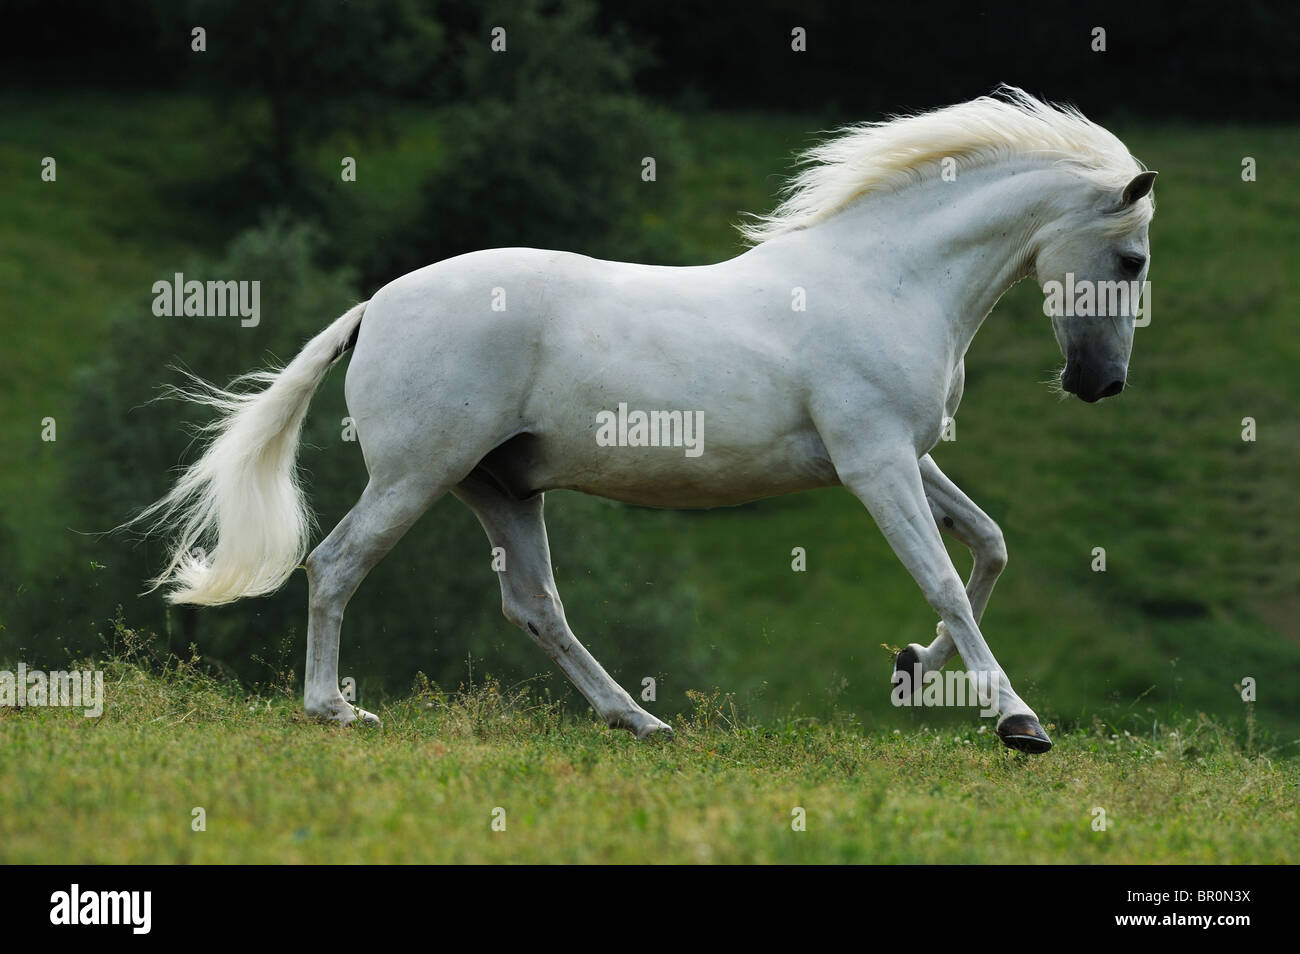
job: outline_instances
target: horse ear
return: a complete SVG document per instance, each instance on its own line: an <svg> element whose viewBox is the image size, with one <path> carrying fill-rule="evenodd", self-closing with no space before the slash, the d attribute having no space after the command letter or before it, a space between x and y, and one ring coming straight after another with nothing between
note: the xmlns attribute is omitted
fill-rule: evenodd
<svg viewBox="0 0 1300 954"><path fill-rule="evenodd" d="M1123 190L1121 207L1127 207L1148 194L1151 190L1158 173L1154 171L1144 171L1134 177Z"/></svg>

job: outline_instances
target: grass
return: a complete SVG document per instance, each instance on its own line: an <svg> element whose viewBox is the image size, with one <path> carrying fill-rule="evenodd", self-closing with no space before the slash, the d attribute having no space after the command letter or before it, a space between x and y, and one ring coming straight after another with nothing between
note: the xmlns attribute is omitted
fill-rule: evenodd
<svg viewBox="0 0 1300 954"><path fill-rule="evenodd" d="M748 721L722 693L694 694L692 709L675 717L676 742L643 742L596 725L588 711L567 711L530 684L507 691L494 682L448 694L422 682L409 695L380 706L383 728L346 728L311 723L281 686L249 691L206 675L194 661L150 659L147 641L119 623L105 671L105 712L97 719L54 708L0 709L0 761L11 768L0 794L0 863L315 863L556 862L701 863L807 862L1144 863L1295 863L1300 857L1299 760L1280 760L1241 745L1208 718L1134 735L1102 722L1058 734L1056 749L1044 756L1028 757L1004 749L985 727L872 734L848 720ZM794 811L805 811L806 831L793 830ZM204 809L206 829L194 831L195 808ZM1105 831L1095 830L1098 808L1105 811ZM492 828L504 809L505 831Z"/></svg>

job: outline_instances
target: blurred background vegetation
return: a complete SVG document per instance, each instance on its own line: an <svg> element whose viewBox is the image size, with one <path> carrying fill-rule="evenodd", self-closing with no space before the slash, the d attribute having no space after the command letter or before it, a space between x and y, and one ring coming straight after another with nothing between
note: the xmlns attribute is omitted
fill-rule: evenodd
<svg viewBox="0 0 1300 954"><path fill-rule="evenodd" d="M219 609L175 609L139 592L161 556L156 542L100 535L164 492L200 418L176 402L150 402L178 364L217 382L292 353L337 314L403 272L473 248L525 244L670 265L719 261L741 250L733 225L743 211L769 209L794 151L834 125L972 98L1005 81L1083 107L1161 174L1153 243L1154 324L1139 332L1128 393L1096 408L1059 400L1041 384L1059 360L1036 289L1022 284L1003 300L972 347L957 441L935 451L941 466L1004 527L1012 558L985 617L984 633L1025 696L1045 717L1066 723L1211 712L1244 725L1241 678L1258 679L1257 726L1294 752L1300 726L1300 566L1296 557L1298 301L1300 20L1292 6L1191 2L1003 12L967 2L875 7L817 2L692 5L390 0L280 4L210 0L61 4L10 0L0 60L0 321L0 660L53 665L94 647L119 609L133 626L154 629L178 652L195 642L211 667L253 681L300 669L305 640L305 579L298 573L280 594ZM688 708L686 690L722 687L759 712L853 715L880 728L955 718L889 706L887 645L930 640L935 619L859 504L838 489L703 513L657 512L559 492L546 501L557 579L575 632L629 689L656 675L662 714ZM502 619L486 541L472 516L450 497L436 506L359 589L344 624L342 671L357 678L364 696L405 689L420 670L449 687L490 674L572 694L529 640ZM313 402L301 464L323 530L346 513L366 481L358 447L342 439L344 368L335 369ZM154 317L151 285L174 274L262 281L262 323ZM791 572L792 547L808 550L808 572ZM790 51L792 27L807 29L807 53ZM1089 569L1094 546L1108 550L1107 573ZM1257 159L1258 182L1241 181L1242 157ZM656 157L657 181L641 181L641 157ZM1258 420L1257 442L1239 439L1244 416ZM490 51L493 26L506 28L507 52ZM341 181L343 156L356 158L356 182ZM44 156L58 161L55 183L40 179ZM193 27L206 29L206 52L191 50ZM1106 28L1106 52L1091 49L1094 26ZM57 441L40 439L45 417L57 420Z"/></svg>

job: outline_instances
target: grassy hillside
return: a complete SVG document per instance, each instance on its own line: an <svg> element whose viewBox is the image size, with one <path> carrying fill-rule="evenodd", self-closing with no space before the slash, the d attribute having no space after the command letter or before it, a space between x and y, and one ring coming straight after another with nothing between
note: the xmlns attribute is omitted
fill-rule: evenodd
<svg viewBox="0 0 1300 954"><path fill-rule="evenodd" d="M253 694L208 680L184 663L163 674L120 659L106 665L107 709L97 721L66 710L0 709L0 759L21 768L0 790L0 863L15 863L738 862L1009 863L1294 863L1300 859L1295 793L1300 765L1241 749L1218 726L1206 721L1132 735L1102 722L1062 735L1050 756L1028 757L1005 750L988 733L913 731L864 736L853 724L787 719L758 725L738 718L724 698L701 697L676 721L677 741L640 743L531 696L487 686L456 696L421 690L382 709L383 729L353 730L308 723L292 698ZM804 812L804 831L792 827L798 808Z"/></svg>
<svg viewBox="0 0 1300 954"><path fill-rule="evenodd" d="M956 442L936 449L937 462L1005 529L1011 560L985 617L984 632L1023 696L1047 719L1087 728L1096 714L1127 727L1210 712L1241 733L1246 715L1234 685L1249 675L1258 680L1257 726L1293 756L1300 733L1300 565L1295 549L1300 519L1291 503L1300 437L1295 316L1300 308L1300 166L1293 129L1204 129L1145 125L1115 129L1160 177L1152 236L1154 323L1139 331L1128 392L1095 407L1058 399L1040 383L1060 361L1035 288L1022 284L999 305L972 347ZM228 172L234 144L203 106L177 98L8 99L0 113L0 160L8 214L0 220L0 288L6 343L0 357L0 500L21 544L22 585L35 585L35 564L57 556L70 536L59 497L59 445L39 441L41 417L58 417L60 441L77 438L66 400L70 376L101 345L112 305L172 271L190 250L219 248L229 234L195 232L182 182ZM914 728L945 721L928 713L900 713L887 704L888 660L880 645L930 640L934 617L857 502L840 490L700 514L632 513L644 544L643 578L610 584L692 587L699 612L676 624L708 651L715 682L759 715L853 713L867 726ZM717 261L738 249L731 227L740 210L765 208L792 151L826 122L820 117L708 114L682 117L688 152L660 159L658 187L679 190L680 203L640 224L680 235L686 258ZM401 121L393 142L367 145L367 173L358 180L356 242L382 241L385 217L397 214L437 151L437 123L422 115ZM619 671L619 633L596 628L603 607L569 600L568 617L596 655L628 683L639 675ZM436 510L403 545L481 548L479 539L442 541ZM663 712L686 705L686 690L664 658ZM547 506L577 519L598 509L575 495L555 494ZM582 539L552 536L561 585ZM668 579L655 554L684 549L687 567ZM43 155L59 158L58 183L39 181ZM364 663L364 652L344 635L345 668ZM1240 181L1241 157L1257 158L1259 182ZM322 152L321 169L336 176L339 143ZM793 546L808 550L808 572L789 569ZM1242 443L1241 419L1258 421L1258 441ZM1092 549L1106 548L1108 571L1091 572ZM978 760L958 770L978 776L994 763ZM491 580L466 575L492 603ZM422 662L390 679L400 689ZM523 639L499 622L500 639ZM952 548L963 573L969 558Z"/></svg>

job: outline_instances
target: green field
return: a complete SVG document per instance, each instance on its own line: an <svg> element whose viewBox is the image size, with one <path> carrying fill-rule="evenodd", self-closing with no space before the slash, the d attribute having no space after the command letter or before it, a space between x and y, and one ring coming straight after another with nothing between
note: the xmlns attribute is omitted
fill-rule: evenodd
<svg viewBox="0 0 1300 954"><path fill-rule="evenodd" d="M1300 721L1300 514L1292 504L1299 462L1300 164L1294 127L1111 126L1159 177L1152 243L1153 324L1139 331L1127 393L1097 406L1062 400L1042 384L1061 361L1031 282L1012 290L971 347L956 442L937 447L934 459L1003 527L1011 557L981 627L1023 698L1052 726L1057 749L1033 761L1002 750L973 716L890 707L885 649L933 638L935 618L856 500L838 489L698 514L616 508L636 557L611 580L584 565L581 534L551 532L558 581L574 631L630 690L642 673L623 666L618 593L647 586L688 591L693 612L665 622L660 701L647 707L678 727L676 744L642 745L593 725L589 711L539 655L523 671L499 664L500 645L527 639L503 621L481 538L456 501L440 502L360 591L344 629L342 667L377 689L361 701L385 716L383 732L344 732L306 722L292 695L262 691L248 698L189 672L164 678L116 661L102 720L40 710L0 711L0 761L24 767L0 791L0 861L562 860L751 861L1294 861ZM92 585L87 560L109 561L69 527L62 448L97 436L78 429L70 382L106 343L112 310L192 254L217 254L246 221L196 230L187 211L184 183L229 174L235 144L207 106L188 97L46 94L0 102L0 173L7 185L0 231L0 295L6 343L0 354L0 506L14 542L6 591L55 601L64 588ZM660 186L678 193L639 226L677 236L686 260L716 261L739 251L732 225L742 210L767 208L792 152L827 122L819 116L693 113L680 116L684 152L660 160ZM365 608L400 569L402 547L444 547L467 568L451 585L477 588L482 609L470 622L475 670L534 687L530 704L481 688L464 697L403 695L429 659L413 655L399 673L367 670ZM415 112L395 122L396 138L367 144L354 241L378 242L439 152L437 116ZM554 528L613 519L611 504L560 492L547 497ZM301 671L304 623L262 634L268 648L288 641L290 666ZM12 668L25 637L0 618L0 668ZM321 148L320 174L337 176L337 153L360 147L343 140ZM740 713L729 720L698 701L732 695ZM680 646L695 654L689 681L672 675ZM58 184L41 183L39 158L59 158ZM40 420L58 418L59 444L40 442ZM192 806L208 808L208 832L189 831ZM1241 157L1257 158L1259 181L1241 181ZM507 808L508 832L488 828L494 806ZM808 831L790 831L790 810L807 808ZM808 572L790 571L794 546L808 551ZM1254 677L1259 698L1248 707L1237 686ZM1095 806L1113 822L1105 834L1090 829ZM1257 421L1258 440L1242 442L1242 418ZM1107 550L1107 572L1089 568L1097 546ZM77 632L78 652L94 650L93 633ZM963 574L970 557L949 545ZM59 668L65 659L23 659Z"/></svg>
<svg viewBox="0 0 1300 954"><path fill-rule="evenodd" d="M1103 723L1059 735L1057 748L1044 758L1013 754L982 729L864 734L859 726L790 719L756 726L736 715L725 696L699 696L692 710L677 717L675 742L638 742L526 692L489 685L452 695L424 689L381 709L384 727L356 730L308 722L293 699L214 683L183 663L164 674L118 659L105 668L112 705L99 720L55 709L0 710L6 765L21 766L0 789L0 863L446 863L455 862L702 863L1295 863L1300 857L1299 763L1244 750L1215 724L1154 725L1140 736ZM803 809L803 831L794 830L797 809Z"/></svg>

